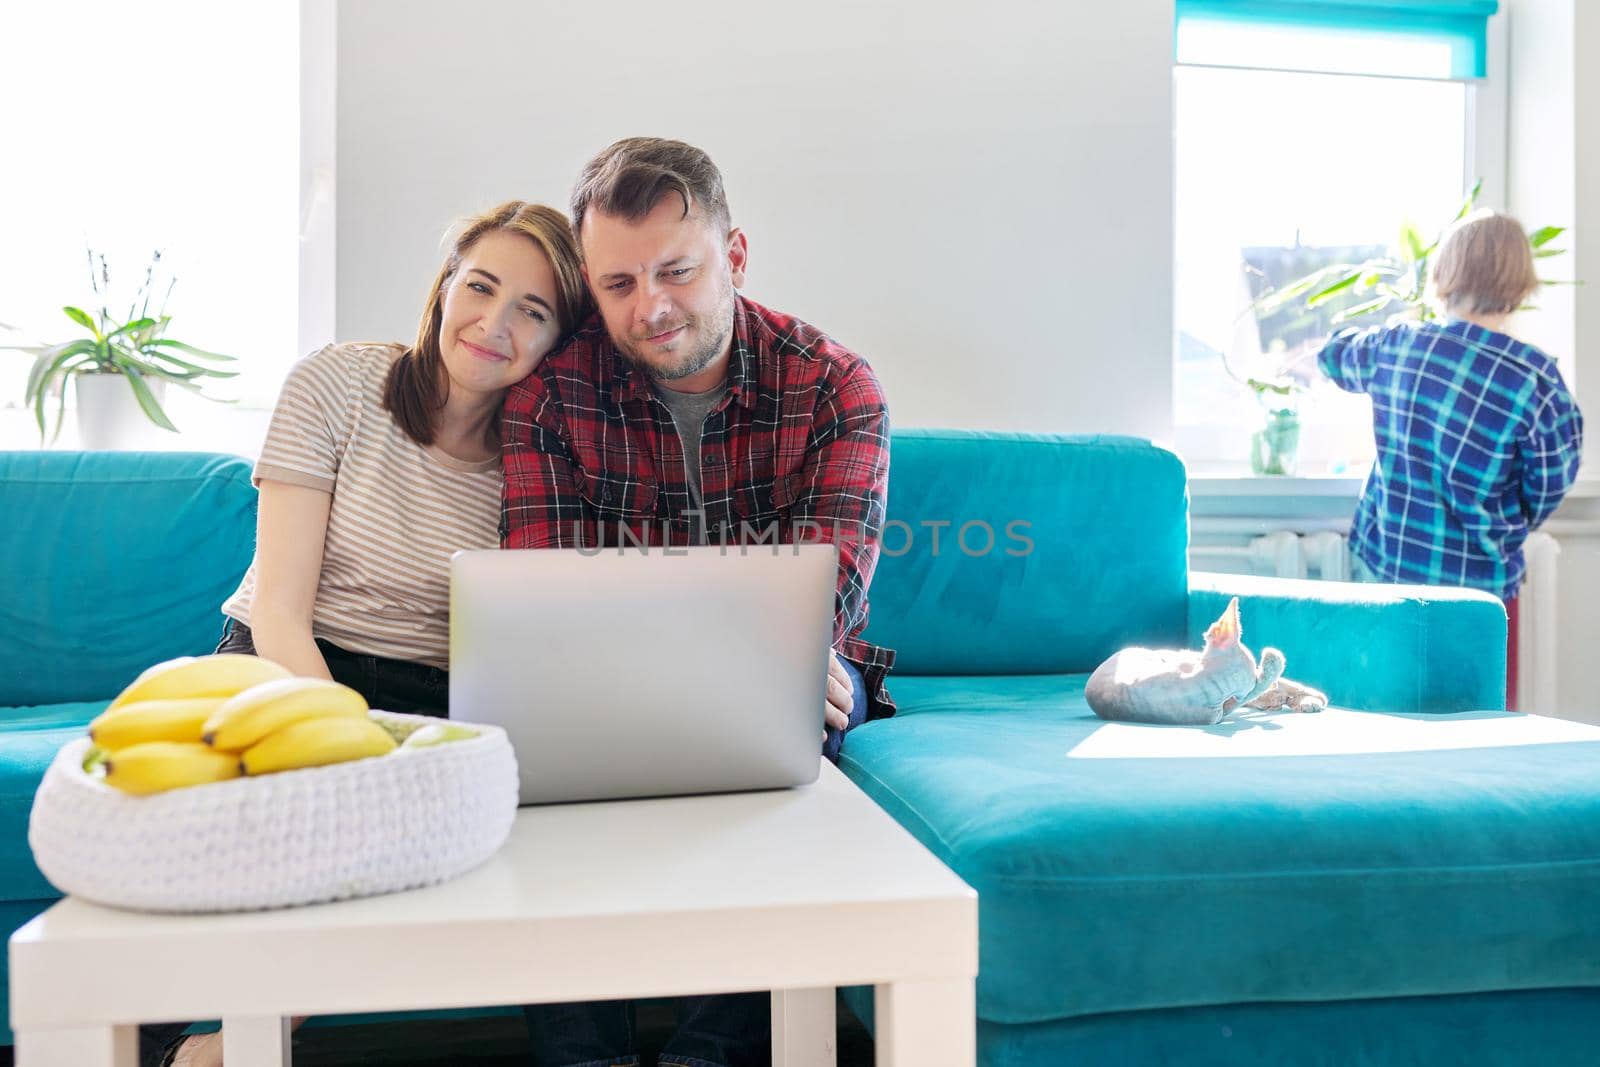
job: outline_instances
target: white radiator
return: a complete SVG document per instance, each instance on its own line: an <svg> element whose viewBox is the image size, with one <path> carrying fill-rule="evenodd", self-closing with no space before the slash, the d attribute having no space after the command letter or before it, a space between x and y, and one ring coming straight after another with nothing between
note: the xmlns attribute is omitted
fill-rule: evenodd
<svg viewBox="0 0 1600 1067"><path fill-rule="evenodd" d="M1516 643L1519 666L1516 703L1517 710L1555 714L1559 706L1557 689L1559 640L1557 605L1560 544L1547 533L1531 533L1524 545L1526 572L1518 598L1518 629Z"/></svg>
<svg viewBox="0 0 1600 1067"><path fill-rule="evenodd" d="M1349 554L1344 533L1345 522L1332 525L1313 523L1298 529L1269 529L1269 520L1218 518L1196 518L1193 523L1195 540L1189 553L1193 569L1289 578L1315 578L1344 581L1350 578Z"/></svg>
<svg viewBox="0 0 1600 1067"><path fill-rule="evenodd" d="M1282 520L1200 517L1193 519L1194 542L1189 553L1192 569L1280 577L1349 581L1350 557L1344 531L1347 523L1311 522L1297 529L1268 528ZM1557 708L1559 647L1557 608L1560 545L1549 534L1533 533L1524 546L1527 568L1518 603L1519 624L1516 642L1520 664L1515 705L1520 710L1541 710L1550 715Z"/></svg>

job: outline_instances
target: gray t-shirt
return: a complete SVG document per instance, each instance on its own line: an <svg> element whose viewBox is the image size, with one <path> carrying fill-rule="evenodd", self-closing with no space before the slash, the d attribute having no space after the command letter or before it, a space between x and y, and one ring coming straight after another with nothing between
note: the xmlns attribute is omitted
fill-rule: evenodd
<svg viewBox="0 0 1600 1067"><path fill-rule="evenodd" d="M726 384L720 384L708 391L696 393L679 392L657 384L654 388L657 396L670 413L681 444L685 460L685 471L693 507L699 514L690 518L695 542L705 541L700 450L704 421L726 393Z"/></svg>

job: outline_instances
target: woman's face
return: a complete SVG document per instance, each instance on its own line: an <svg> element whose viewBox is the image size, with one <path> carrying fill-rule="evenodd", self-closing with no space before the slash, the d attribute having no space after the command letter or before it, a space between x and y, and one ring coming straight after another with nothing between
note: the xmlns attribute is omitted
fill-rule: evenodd
<svg viewBox="0 0 1600 1067"><path fill-rule="evenodd" d="M554 273L543 251L530 238L512 232L492 231L479 238L463 255L458 269L446 283L441 302L440 352L451 389L477 395L502 392L534 371L560 335L555 310L557 287Z"/></svg>

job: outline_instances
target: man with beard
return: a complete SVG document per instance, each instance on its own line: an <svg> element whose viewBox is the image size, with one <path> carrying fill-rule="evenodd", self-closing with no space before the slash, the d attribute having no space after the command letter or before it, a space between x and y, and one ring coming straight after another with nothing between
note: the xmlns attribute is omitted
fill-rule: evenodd
<svg viewBox="0 0 1600 1067"><path fill-rule="evenodd" d="M749 253L747 238L731 221L720 172L703 151L678 141L632 137L609 146L585 166L572 197L572 222L599 313L509 392L503 412L504 548L526 548L832 541L839 551L832 653L829 660L824 754L835 759L845 731L865 719L894 713L883 683L894 654L860 641L885 512L889 426L882 390L867 363L814 327L741 296ZM677 1031L658 1060L663 1065L734 1067L769 1062L770 1027L766 994L682 998ZM620 1002L529 1007L530 1027L541 1067L638 1062L631 1045L630 1006Z"/></svg>

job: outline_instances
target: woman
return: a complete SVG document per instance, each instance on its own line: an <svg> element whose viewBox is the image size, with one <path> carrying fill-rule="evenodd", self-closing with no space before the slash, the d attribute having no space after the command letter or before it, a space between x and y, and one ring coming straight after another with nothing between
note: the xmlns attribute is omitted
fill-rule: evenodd
<svg viewBox="0 0 1600 1067"><path fill-rule="evenodd" d="M257 551L253 565L222 609L229 620L219 651L255 652L307 676L331 677L362 692L375 708L444 715L447 700L448 560L457 549L498 547L501 498L498 417L503 397L584 317L587 297L567 219L552 208L512 201L468 221L431 288L414 344L332 344L296 365L284 386L254 475L260 490Z"/></svg>
<svg viewBox="0 0 1600 1067"><path fill-rule="evenodd" d="M568 219L550 207L512 200L466 222L431 288L414 345L353 343L333 344L300 361L288 374L253 478L260 490L256 557L239 588L222 606L228 619L218 651L254 653L275 660L300 675L332 678L361 692L373 707L443 716L448 700L448 558L458 549L498 547L501 504L498 417L506 391L532 371L587 316L588 297ZM167 1048L181 1026L143 1027L145 1060L195 1066L221 1064L221 1034L194 1037Z"/></svg>

